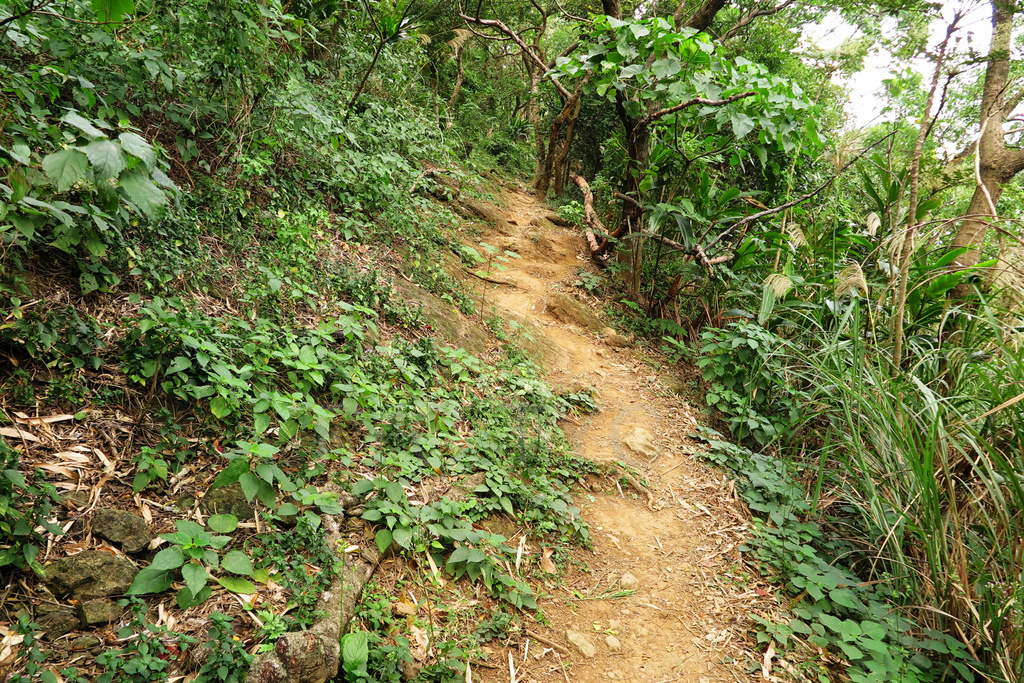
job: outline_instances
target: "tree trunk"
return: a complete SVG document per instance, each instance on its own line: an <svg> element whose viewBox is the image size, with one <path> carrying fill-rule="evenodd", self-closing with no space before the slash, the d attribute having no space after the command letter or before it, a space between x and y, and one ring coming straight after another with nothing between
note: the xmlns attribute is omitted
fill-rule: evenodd
<svg viewBox="0 0 1024 683"><path fill-rule="evenodd" d="M565 180L567 176L567 162L574 136L575 130L575 125L578 118L582 100L577 98L575 106L570 117L561 151L555 162L554 169L554 193L557 198L563 194Z"/></svg>
<svg viewBox="0 0 1024 683"><path fill-rule="evenodd" d="M551 124L547 149L541 174L536 188L538 196L543 199L547 196L550 183L558 139L558 135L562 124L562 116L560 115L555 117Z"/></svg>
<svg viewBox="0 0 1024 683"><path fill-rule="evenodd" d="M950 39L956 29L956 20L947 27L946 36L938 50L930 89L923 110L918 134L913 153L909 176L910 190L907 208L907 226L899 262L899 284L896 302L897 310L893 320L893 372L898 373L901 365L904 336L903 324L907 297L910 263L917 226L917 211L920 175L920 163L925 141L931 130L931 111L942 73L946 50Z"/></svg>
<svg viewBox="0 0 1024 683"><path fill-rule="evenodd" d="M535 158L535 172L532 187L537 189L541 181L545 159L545 139L544 130L541 124L539 109L539 85L542 79L543 75L536 66L524 55L529 75L529 94L524 109L527 120L531 123L534 132L536 149Z"/></svg>
<svg viewBox="0 0 1024 683"><path fill-rule="evenodd" d="M992 0L992 16L993 34L985 77L981 107L980 134L976 152L975 169L975 190L967 213L961 222L953 242L954 247L971 248L959 257L958 264L964 268L974 267L979 261L979 252L991 220L996 219L996 205L1005 184L1024 168L1024 150L1007 149L1003 124L1007 116L1021 101L1024 91L1006 94L1010 81L1010 47L1016 9L1014 3L1006 0ZM954 292L954 298L963 298L969 291L968 284L962 283Z"/></svg>
<svg viewBox="0 0 1024 683"><path fill-rule="evenodd" d="M451 110L454 106L460 93L465 77L465 69L463 59L463 46L461 45L456 49L457 71L457 79L450 99L448 103L448 109Z"/></svg>

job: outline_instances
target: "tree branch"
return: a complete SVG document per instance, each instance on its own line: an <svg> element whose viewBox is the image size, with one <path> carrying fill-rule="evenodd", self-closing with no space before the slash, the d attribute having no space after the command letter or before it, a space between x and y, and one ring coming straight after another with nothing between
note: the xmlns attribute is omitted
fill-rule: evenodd
<svg viewBox="0 0 1024 683"><path fill-rule="evenodd" d="M707 0L690 18L683 27L704 31L711 25L718 11L726 5L729 0ZM681 4L674 17L677 27L682 17L682 11L683 7Z"/></svg>
<svg viewBox="0 0 1024 683"><path fill-rule="evenodd" d="M872 149L887 139L895 135L895 130L866 148L848 162L836 173L812 191L796 199L779 206L756 213L739 220L717 236L704 249L708 251L715 246L738 228L759 219L775 214L802 203L818 195L830 185L853 164L862 158Z"/></svg>
<svg viewBox="0 0 1024 683"><path fill-rule="evenodd" d="M750 24L755 19L760 17L772 15L784 9L794 3L796 0L786 0L775 7L763 10L752 10L745 15L730 29L718 40L723 43L735 37L739 32L743 28Z"/></svg>
<svg viewBox="0 0 1024 683"><path fill-rule="evenodd" d="M458 16L468 23L472 23L497 29L506 35L530 56L533 61L545 72L549 72L550 68L521 38L520 36L499 20L483 19L478 16L472 17L461 12ZM563 97L567 98L571 97L570 92L554 77L546 73L545 76L556 88Z"/></svg>
<svg viewBox="0 0 1024 683"><path fill-rule="evenodd" d="M697 97L677 105L659 110L651 113L637 122L637 128L644 127L650 125L654 120L698 104L702 104L708 106L723 106L757 94L752 91L747 91L722 100L711 100L704 98Z"/></svg>

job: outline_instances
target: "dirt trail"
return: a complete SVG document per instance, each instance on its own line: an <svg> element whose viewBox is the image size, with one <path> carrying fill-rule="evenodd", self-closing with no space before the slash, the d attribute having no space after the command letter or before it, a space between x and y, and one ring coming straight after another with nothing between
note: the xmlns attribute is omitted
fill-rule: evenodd
<svg viewBox="0 0 1024 683"><path fill-rule="evenodd" d="M601 334L584 329L557 307L579 267L590 268L584 240L576 233L530 223L548 213L535 197L511 192L505 197L511 230L483 236L486 243L521 254L493 279L508 281L510 287L482 281L486 305L507 318L522 320L538 339L548 380L554 386L594 386L601 412L563 424L579 455L598 461L622 461L635 470L636 479L649 481L650 497L607 476L591 478L590 493L577 501L591 530L593 552L579 552L564 584L549 586L549 595L539 603L550 624L533 632L565 647L567 629L581 633L597 650L590 658L574 645L562 657L551 651L536 659L548 646L534 640L525 659L516 660L517 680L588 682L614 680L662 682L673 681L713 682L760 679L747 672L753 649L745 634L751 612L766 593L743 570L737 549L750 525L730 481L694 459L698 446L686 437L695 428L694 411L628 348L612 348ZM480 670L478 681L509 681L507 666L503 672ZM618 597L630 583L629 574L637 581L633 593ZM627 443L645 435L637 429L649 432L648 445Z"/></svg>

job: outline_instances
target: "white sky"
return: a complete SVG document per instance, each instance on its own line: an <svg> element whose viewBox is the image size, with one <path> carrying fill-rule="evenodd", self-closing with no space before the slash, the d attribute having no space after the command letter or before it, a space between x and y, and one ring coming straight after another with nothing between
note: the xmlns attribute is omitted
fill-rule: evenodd
<svg viewBox="0 0 1024 683"><path fill-rule="evenodd" d="M895 59L889 52L879 46L870 49L862 71L848 78L836 75L832 81L848 88L850 93L846 106L850 127L858 128L880 121L884 105L883 80L905 69L908 62ZM988 2L973 0L958 0L944 3L941 18L933 21L930 28L930 48L937 47L945 35L947 26L957 9L963 14L954 37L954 50L965 51L972 48L982 54L986 54L991 38L991 9ZM834 11L819 25L804 26L803 41L825 50L837 49L846 40L857 37L857 29L843 20L840 13ZM927 59L916 59L909 64L912 68L923 75L926 83L930 83L934 65ZM883 32L896 30L893 21L887 26L883 22Z"/></svg>

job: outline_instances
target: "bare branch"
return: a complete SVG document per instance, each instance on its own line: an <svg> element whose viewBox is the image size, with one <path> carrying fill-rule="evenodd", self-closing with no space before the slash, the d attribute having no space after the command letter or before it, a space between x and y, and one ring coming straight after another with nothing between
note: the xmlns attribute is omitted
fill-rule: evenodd
<svg viewBox="0 0 1024 683"><path fill-rule="evenodd" d="M654 120L698 104L702 104L708 106L723 106L757 94L752 91L747 91L722 100L711 100L704 98L697 97L677 105L653 112L642 119L638 122L637 128L650 125Z"/></svg>
<svg viewBox="0 0 1024 683"><path fill-rule="evenodd" d="M472 17L460 12L460 17L468 23L472 23L497 29L506 35L530 56L532 60L545 72L550 72L550 67L522 40L520 36L499 20L483 19L478 16ZM556 88L563 97L570 98L571 94L556 78L548 73L544 75Z"/></svg>
<svg viewBox="0 0 1024 683"><path fill-rule="evenodd" d="M819 194L828 187L853 164L859 160L875 147L887 139L895 135L895 131L881 138L849 161L836 173L812 191L796 199L779 206L761 211L741 219L716 236L704 249L708 251L740 227L757 220L778 213L807 201Z"/></svg>
<svg viewBox="0 0 1024 683"><path fill-rule="evenodd" d="M720 42L724 43L733 38L738 34L741 29L752 23L754 19L765 16L770 16L780 11L793 4L796 0L787 0L772 8L761 10L752 10L745 15L731 28L724 34L720 37Z"/></svg>

